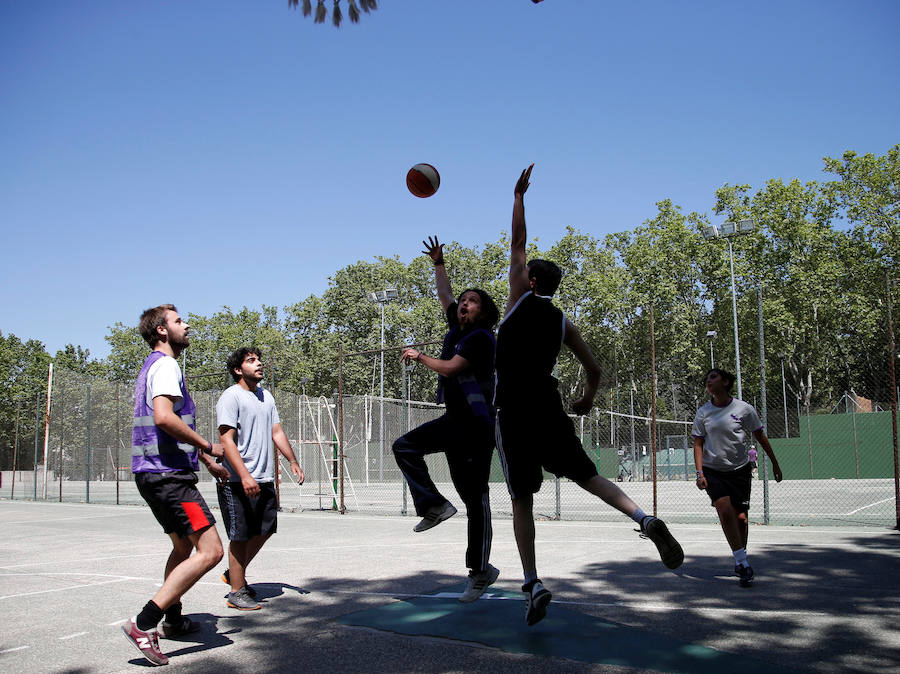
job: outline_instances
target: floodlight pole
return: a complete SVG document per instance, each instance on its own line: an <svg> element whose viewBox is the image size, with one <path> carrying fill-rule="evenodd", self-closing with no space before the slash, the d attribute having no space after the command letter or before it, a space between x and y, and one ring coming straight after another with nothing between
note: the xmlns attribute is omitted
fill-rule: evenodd
<svg viewBox="0 0 900 674"><path fill-rule="evenodd" d="M369 299L379 304L381 311L381 341L380 364L380 391L379 414L379 444L380 448L379 463L379 481L383 481L384 477L383 467L385 447L384 446L384 365L385 331L385 304L396 299L397 299L397 291L392 288L381 290L368 293Z"/></svg>
<svg viewBox="0 0 900 674"><path fill-rule="evenodd" d="M710 358L711 368L715 368L714 353L714 349L713 342L716 337L718 333L714 330L709 330L706 335L710 342Z"/></svg>
<svg viewBox="0 0 900 674"><path fill-rule="evenodd" d="M736 300L736 292L734 268L733 250L730 238L726 236L726 241L728 245L730 265L731 289L732 298L733 318L736 376L738 389L738 398L743 400L742 391L742 383L739 344L738 323Z"/></svg>
<svg viewBox="0 0 900 674"><path fill-rule="evenodd" d="M756 229L757 225L756 221L751 219L745 219L737 222L726 221L722 226L720 231L719 227L713 226L708 227L703 230L703 236L708 239L722 237L726 239L729 253L730 275L732 299L736 378L738 389L738 398L743 400L739 344L738 321L736 299L736 289L734 267L734 258L731 237L751 232Z"/></svg>

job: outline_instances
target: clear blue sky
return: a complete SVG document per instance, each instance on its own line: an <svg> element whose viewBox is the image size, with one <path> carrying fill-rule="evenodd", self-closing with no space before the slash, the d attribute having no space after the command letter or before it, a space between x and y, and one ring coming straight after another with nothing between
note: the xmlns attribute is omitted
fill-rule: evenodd
<svg viewBox="0 0 900 674"><path fill-rule="evenodd" d="M900 140L900 3L892 1L620 2L583 0L384 0L358 24L316 25L282 1L5 0L0 6L0 213L7 261L0 272L0 331L42 340L52 354L67 343L81 344L99 358L109 353L104 337L115 321L134 324L143 308L171 300L185 313L212 314L221 307L284 306L326 290L329 275L350 263L380 256L416 257L426 233L472 246L495 240L509 225L513 185L522 167L536 162L528 199L529 233L548 246L573 225L595 236L631 229L656 214L655 202L669 197L685 211L710 212L714 190L726 182L762 187L767 178L823 180L821 158L852 150L882 154ZM431 199L415 199L405 188L405 171L422 160L439 167L441 190Z"/></svg>

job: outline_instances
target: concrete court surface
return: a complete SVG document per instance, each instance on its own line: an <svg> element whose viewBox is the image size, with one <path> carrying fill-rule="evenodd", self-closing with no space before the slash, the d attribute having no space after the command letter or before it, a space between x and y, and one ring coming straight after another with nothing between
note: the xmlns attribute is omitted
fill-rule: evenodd
<svg viewBox="0 0 900 674"><path fill-rule="evenodd" d="M216 672L396 672L779 671L900 671L900 532L879 528L751 527L749 555L758 575L754 588L741 589L731 574L733 562L719 527L711 525L671 525L685 550L685 564L673 573L660 564L653 544L635 534L633 523L537 522L538 570L554 597L545 620L530 629L524 624L520 569L510 519L495 519L492 562L502 570L499 580L480 601L465 606L455 600L464 585L465 518L460 514L428 532L413 534L414 517L345 515L318 511L280 514L279 529L250 567L249 579L264 601L261 611L241 612L226 607L220 565L183 597L185 613L204 623L202 631L183 640L162 640L162 648L171 659L167 671ZM0 672L131 672L150 666L121 634L120 626L156 592L170 544L146 507L22 502L0 501Z"/></svg>

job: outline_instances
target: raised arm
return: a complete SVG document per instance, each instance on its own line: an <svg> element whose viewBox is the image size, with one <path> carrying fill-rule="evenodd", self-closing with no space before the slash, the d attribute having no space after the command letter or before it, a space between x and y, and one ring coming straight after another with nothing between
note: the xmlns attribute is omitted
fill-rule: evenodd
<svg viewBox="0 0 900 674"><path fill-rule="evenodd" d="M448 276L444 265L443 248L444 244L440 244L437 237L429 237L427 242L422 242L426 249L422 251L432 259L434 265L436 285L438 296L445 313L450 305L455 301L451 288Z"/></svg>
<svg viewBox="0 0 900 674"><path fill-rule="evenodd" d="M530 185L529 181L534 164L523 170L514 188L514 201L512 221L509 280L510 290L509 297L504 315L510 311L515 304L530 288L526 264L526 244L527 236L524 205L524 195Z"/></svg>
<svg viewBox="0 0 900 674"><path fill-rule="evenodd" d="M572 410L578 414L586 414L592 406L599 385L600 375L600 369L589 347L583 339L574 324L567 318L565 325L565 333L563 342L573 353L585 369L586 375L586 381L582 397L572 403Z"/></svg>

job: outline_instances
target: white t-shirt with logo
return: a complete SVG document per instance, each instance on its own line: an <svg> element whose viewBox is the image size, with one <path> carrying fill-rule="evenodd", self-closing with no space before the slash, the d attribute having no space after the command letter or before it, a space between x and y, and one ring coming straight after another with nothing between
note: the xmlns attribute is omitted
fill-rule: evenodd
<svg viewBox="0 0 900 674"><path fill-rule="evenodd" d="M692 436L704 439L702 459L704 468L722 471L731 471L739 469L750 462L748 453L753 445L752 433L762 429L762 423L755 409L744 401L734 398L724 407L718 407L711 401L703 405L696 414L693 425Z"/></svg>
<svg viewBox="0 0 900 674"><path fill-rule="evenodd" d="M258 483L272 482L274 478L274 466L272 430L274 425L280 422L273 395L259 385L255 391L249 391L236 384L223 391L216 405L217 426L227 426L236 429L236 446L248 471ZM225 458L222 463L230 472L229 482L240 482L240 478Z"/></svg>

